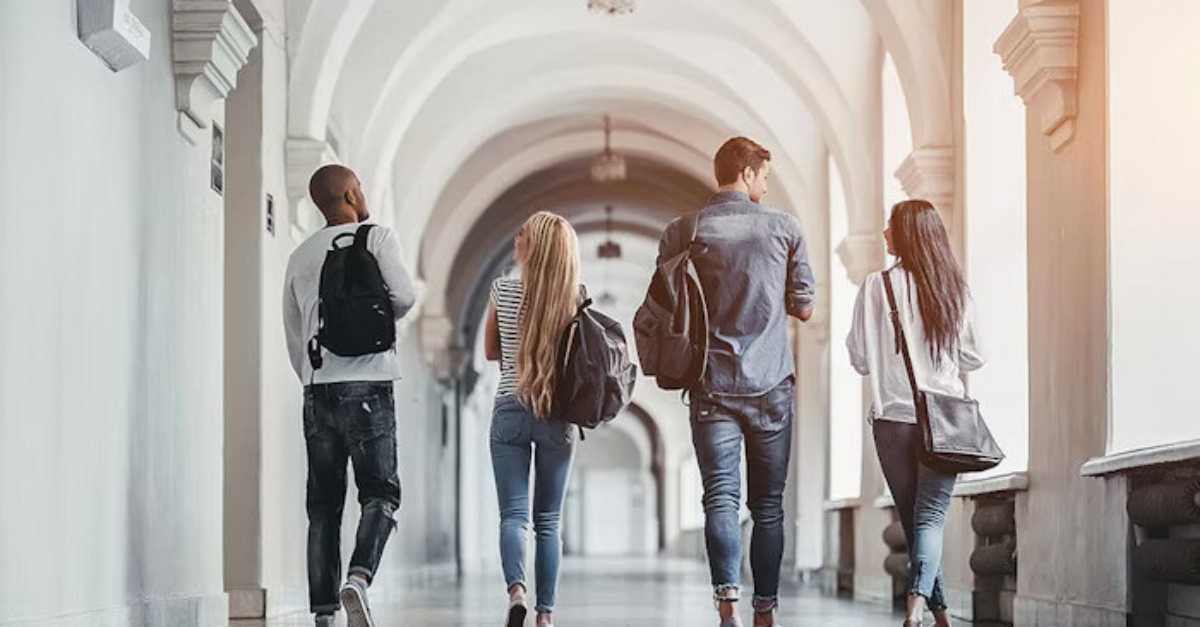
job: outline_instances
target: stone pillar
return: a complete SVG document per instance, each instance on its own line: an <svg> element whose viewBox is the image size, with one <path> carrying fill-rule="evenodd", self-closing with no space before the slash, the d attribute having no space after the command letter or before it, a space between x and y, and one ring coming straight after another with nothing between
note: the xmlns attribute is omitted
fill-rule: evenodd
<svg viewBox="0 0 1200 627"><path fill-rule="evenodd" d="M261 477L262 331L259 321L262 292L261 198L264 191L260 177L262 154L262 50L253 51L245 71L241 88L230 94L226 126L227 177L225 191L225 300L224 397L225 401L224 462L224 578L233 618L260 618L266 613L262 581L261 510Z"/></svg>
<svg viewBox="0 0 1200 627"><path fill-rule="evenodd" d="M793 466L789 484L795 502L792 508L795 530L795 569L804 577L823 567L824 516L823 505L828 491L829 403L830 377L830 345L829 328L830 304L828 160L822 147L819 155L806 170L806 177L811 183L807 188L806 199L816 210L803 217L810 261L817 283L817 303L813 318L806 323L794 322L793 331L798 390L793 435Z"/></svg>
<svg viewBox="0 0 1200 627"><path fill-rule="evenodd" d="M995 46L1027 104L1029 363L1030 398L1029 491L1017 499L1018 552L1022 557L1018 576L1015 623L1024 626L1125 624L1128 607L1128 525L1124 511L1126 497L1122 488L1080 477L1080 466L1090 458L1105 454L1109 430L1107 213L1106 10L1105 3L1055 0L1021 3L1020 12Z"/></svg>

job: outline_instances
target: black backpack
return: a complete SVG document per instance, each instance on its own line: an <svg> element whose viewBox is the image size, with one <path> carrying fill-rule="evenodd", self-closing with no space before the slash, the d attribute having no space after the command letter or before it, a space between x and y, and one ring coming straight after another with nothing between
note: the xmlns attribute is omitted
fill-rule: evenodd
<svg viewBox="0 0 1200 627"><path fill-rule="evenodd" d="M706 372L709 335L709 324L705 296L692 257L697 246L696 234L700 216L696 213L683 218L681 232L686 242L677 253L661 262L656 269L644 300L635 315L633 323L634 337L643 373L655 377L659 388L670 390L689 390L701 383Z"/></svg>
<svg viewBox="0 0 1200 627"><path fill-rule="evenodd" d="M390 350L395 342L395 319L387 285L384 281L376 257L366 248L370 229L375 225L363 224L353 233L342 233L334 238L322 266L319 287L318 332L309 342L308 353L314 371L322 366L321 346L340 356L358 356ZM338 241L353 235L353 244L339 248Z"/></svg>
<svg viewBox="0 0 1200 627"><path fill-rule="evenodd" d="M631 401L637 370L630 361L625 336L620 324L611 318L589 308L593 301L588 297L579 307L575 316L563 333L559 342L557 383L555 391L553 415L558 419L578 425L582 437L584 427L592 429L615 418Z"/></svg>

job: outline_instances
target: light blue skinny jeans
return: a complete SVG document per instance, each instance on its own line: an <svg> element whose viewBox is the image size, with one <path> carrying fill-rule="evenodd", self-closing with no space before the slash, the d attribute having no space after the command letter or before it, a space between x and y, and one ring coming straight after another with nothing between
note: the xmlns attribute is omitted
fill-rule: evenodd
<svg viewBox="0 0 1200 627"><path fill-rule="evenodd" d="M908 543L910 568L909 594L919 594L925 598L930 611L941 611L947 608L943 586L942 558L945 520L957 476L933 470L918 461L923 444L919 427L915 424L876 419L873 423L873 434L882 470L891 492Z"/></svg>
<svg viewBox="0 0 1200 627"><path fill-rule="evenodd" d="M560 523L575 445L575 426L564 421L539 420L512 395L496 399L490 431L490 447L500 513L500 548L502 567L508 590L518 583L527 589L525 567L526 538L529 530L531 513L536 539L535 571L536 581L536 612L547 613L554 609L562 549ZM530 505L530 463L534 466L532 511Z"/></svg>

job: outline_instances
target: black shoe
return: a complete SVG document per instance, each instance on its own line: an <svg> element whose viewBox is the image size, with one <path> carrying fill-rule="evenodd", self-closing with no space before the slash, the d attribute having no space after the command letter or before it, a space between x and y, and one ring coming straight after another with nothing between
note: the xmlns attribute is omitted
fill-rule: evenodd
<svg viewBox="0 0 1200 627"><path fill-rule="evenodd" d="M524 597L511 599L506 622L506 627L523 627L525 620L528 613L528 609Z"/></svg>

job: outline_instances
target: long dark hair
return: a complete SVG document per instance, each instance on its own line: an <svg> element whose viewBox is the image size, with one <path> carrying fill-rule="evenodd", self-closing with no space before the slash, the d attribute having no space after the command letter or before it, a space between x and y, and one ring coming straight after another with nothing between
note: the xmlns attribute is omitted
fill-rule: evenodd
<svg viewBox="0 0 1200 627"><path fill-rule="evenodd" d="M889 222L893 246L901 267L908 271L915 281L918 304L931 357L939 364L944 353L957 347L960 327L965 314L967 286L960 267L953 254L945 227L937 211L930 202L919 198L900 202L893 206Z"/></svg>

